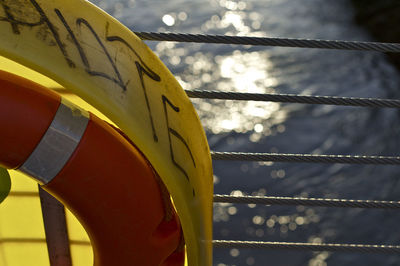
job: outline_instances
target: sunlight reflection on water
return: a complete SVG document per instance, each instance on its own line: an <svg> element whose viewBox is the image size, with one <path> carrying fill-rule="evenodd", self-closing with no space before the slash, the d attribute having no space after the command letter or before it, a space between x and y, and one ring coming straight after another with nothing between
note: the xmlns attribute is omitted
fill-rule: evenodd
<svg viewBox="0 0 400 266"><path fill-rule="evenodd" d="M302 49L293 49L163 42L146 42L158 55L185 89L195 89L263 93L285 93L389 98L398 95L398 80L394 71L380 55L374 54ZM226 151L349 154L379 153L383 151L397 153L399 131L394 125L398 125L398 114L394 111L347 109L328 106L291 105L268 102L251 102L192 99L205 129L212 149ZM267 0L263 1L205 0L184 1L180 0L135 0L104 1L92 0L134 30L143 31L163 31L235 35L331 39L368 40L365 34L353 24L348 0L327 1L321 0ZM312 243L329 242L379 242L383 239L389 239L394 244L398 243L390 228L395 227L396 221L390 222L383 213L376 212L368 215L360 210L344 210L303 207L287 207L222 204L214 204L214 234L216 238L223 239L308 242ZM386 196L396 198L397 172L391 168L366 167L358 168L345 165L311 165L247 162L222 163L214 162L214 185L216 193L236 195L272 195L314 197L331 197L374 199ZM383 261L382 257L364 256L323 252L307 253L268 252L264 251L228 249L215 251L215 265L265 265L266 257L271 265L326 265L329 261L336 265L345 265L350 261L359 261L359 265L377 265ZM374 237L372 226L383 223L389 226L379 228L380 233ZM380 179L367 179L372 183L366 184L366 177L377 175ZM393 131L381 130L390 127Z"/></svg>
<svg viewBox="0 0 400 266"><path fill-rule="evenodd" d="M271 88L275 83L274 77L268 77L268 69L272 66L268 63L267 52L243 52L236 50L231 55L221 56L217 56L213 65L212 62L202 61L200 57L196 62L205 62L198 64L194 64L194 72L202 73L202 79L200 79L195 88L201 88L211 83L219 91L251 92L256 93L271 93L276 92ZM243 133L257 129L255 133L260 134L270 132L270 127L276 124L284 122L286 116L285 113L279 110L280 104L269 102L247 102L217 101L193 100L196 108L199 112L199 116L204 123L205 128L215 134L232 131ZM181 75L182 85L187 89L194 88L186 84L193 84L184 81L185 77Z"/></svg>
<svg viewBox="0 0 400 266"><path fill-rule="evenodd" d="M216 56L198 52L188 56L189 51L179 47L174 43L159 43L156 47L156 53L173 65L185 64L184 71L176 76L184 89L201 89L208 88L213 90L260 93L275 93L274 87L277 82L273 76L269 75L269 71L273 67L269 60L268 51L248 51L234 50L229 54L220 55ZM284 122L286 118L285 110L280 110L280 104L269 102L240 102L192 99L206 130L216 134L233 131L240 133L255 131L249 140L256 142L263 136L271 135L271 127ZM251 26L246 25L262 18L259 14L254 12L248 14L242 11L248 6L245 2L238 2L221 0L213 3L218 3L221 7L225 7L228 11L222 11L219 16L214 15L200 27L208 29L226 29L232 26L237 34L247 34L252 31Z"/></svg>
<svg viewBox="0 0 400 266"><path fill-rule="evenodd" d="M157 54L161 57L165 57L172 65L178 65L182 60L186 64L185 71L176 77L184 89L199 89L212 86L210 89L222 91L227 91L261 93L275 93L273 86L277 83L276 79L268 74L272 66L268 60L268 52L250 52L235 50L230 55L217 56L212 58L202 53L196 53L190 56L186 56L185 50L181 48L174 49L175 43L159 43L156 47ZM284 122L286 117L285 111L280 109L280 104L271 102L257 102L245 101L239 102L211 100L206 100L192 99L206 130L218 134L224 132L234 131L243 133L255 130L258 135L270 132L270 127Z"/></svg>

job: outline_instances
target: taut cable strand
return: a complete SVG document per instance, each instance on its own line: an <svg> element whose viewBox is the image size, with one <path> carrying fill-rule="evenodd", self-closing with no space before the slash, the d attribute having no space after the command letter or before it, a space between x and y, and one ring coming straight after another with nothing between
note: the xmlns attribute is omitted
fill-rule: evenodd
<svg viewBox="0 0 400 266"><path fill-rule="evenodd" d="M367 51L388 52L400 53L400 44L390 43L305 39L233 36L173 33L139 32L134 33L143 40L185 42L267 46L311 48ZM283 94L265 94L186 90L188 96L194 98L202 98L232 100L270 101L288 103L322 104L351 106L400 108L400 100L323 96L310 96ZM212 158L218 160L262 161L285 162L332 163L365 164L400 164L400 157L380 156L321 155L301 154L255 153L225 152L211 152ZM388 209L400 209L400 202L390 201L360 200L334 199L287 197L257 196L244 196L214 195L214 202L278 205L295 205L329 207L373 208ZM212 240L214 248L253 248L316 251L333 251L375 253L400 253L400 246L382 245L299 243L246 241Z"/></svg>
<svg viewBox="0 0 400 266"><path fill-rule="evenodd" d="M262 196L238 196L224 195L214 194L214 203L227 203L250 204L279 205L299 206L300 205L304 206L325 207L335 207L358 208L365 208L388 209L400 209L400 202L396 201L387 201L365 200L334 199L314 198L286 197Z"/></svg>
<svg viewBox="0 0 400 266"><path fill-rule="evenodd" d="M213 160L222 160L245 161L259 161L282 162L314 163L330 163L353 164L368 164L391 165L396 165L400 164L400 157L382 156L362 156L340 155L323 155L301 154L290 154L268 153L253 153L231 152L220 152L212 151L211 154Z"/></svg>
<svg viewBox="0 0 400 266"><path fill-rule="evenodd" d="M320 40L314 39L277 38L259 37L232 36L220 35L191 34L179 33L142 32L134 32L137 36L143 40L158 41L190 42L195 43L209 43L226 44L247 45L270 46L288 47L311 48L333 49L348 50L376 51L381 52L393 52L397 53L400 52L400 44L394 43L363 42L357 41Z"/></svg>
<svg viewBox="0 0 400 266"><path fill-rule="evenodd" d="M287 94L268 94L250 93L228 92L201 90L185 90L188 97L195 98L211 99L230 100L257 101L264 101L288 103L317 104L332 105L349 106L372 107L400 108L400 100L383 99L365 98L347 97L325 96L315 96Z"/></svg>
<svg viewBox="0 0 400 266"><path fill-rule="evenodd" d="M400 253L400 246L388 245L374 245L352 244L340 244L314 243L274 242L250 241L243 241L221 240L213 240L213 248L233 248L262 249L284 249L288 250L311 251L335 251L350 252L373 253L388 253L386 254Z"/></svg>

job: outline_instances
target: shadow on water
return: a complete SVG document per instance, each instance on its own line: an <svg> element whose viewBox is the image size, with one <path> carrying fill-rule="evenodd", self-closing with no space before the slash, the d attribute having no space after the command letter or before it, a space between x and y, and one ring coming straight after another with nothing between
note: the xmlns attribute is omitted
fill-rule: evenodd
<svg viewBox="0 0 400 266"><path fill-rule="evenodd" d="M383 55L378 53L333 51L309 49L273 48L223 45L156 43L149 42L150 47L154 50L186 89L215 89L228 91L285 93L363 97L400 98L398 88L400 81L396 72ZM219 151L266 152L364 155L399 155L399 110L269 103L208 100L193 100L206 131L211 149ZM124 1L93 1L118 18L134 31L167 31L197 33L352 40L370 40L369 36L353 22L353 11L349 1L300 0L236 1L224 0ZM397 224L400 214L394 211L350 209L216 204L214 208L214 239L374 244L399 244ZM214 163L215 193L238 195L300 196L357 199L396 200L399 193L398 166L362 166L331 164L302 164L242 162L218 162ZM214 251L214 265L396 265L399 256L370 254L344 253L219 249Z"/></svg>

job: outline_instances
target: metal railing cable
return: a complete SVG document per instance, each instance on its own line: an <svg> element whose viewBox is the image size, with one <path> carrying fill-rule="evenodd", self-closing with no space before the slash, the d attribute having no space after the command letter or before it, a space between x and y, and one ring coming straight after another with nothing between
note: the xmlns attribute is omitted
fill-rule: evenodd
<svg viewBox="0 0 400 266"><path fill-rule="evenodd" d="M313 48L388 52L400 52L400 44L394 43L362 42L356 41L314 40L307 39L252 37L194 34L172 33L134 32L143 40L226 44ZM250 101L263 101L288 103L316 104L384 108L400 108L400 100L369 98L300 95L288 94L270 94L227 92L203 90L185 90L186 94L191 98ZM368 156L334 155L292 154L265 153L219 152L211 151L212 160L290 162L364 164L384 164L395 165L400 164L400 157L388 156ZM304 206L327 207L362 208L391 209L400 209L400 201L357 200L347 199L314 198L292 197L258 196L235 196L214 194L214 203L225 203ZM333 251L375 253L400 253L400 246L383 245L346 244L275 242L220 240L213 240L213 248L252 248L312 251Z"/></svg>
<svg viewBox="0 0 400 266"><path fill-rule="evenodd" d="M191 98L213 99L226 100L258 101L265 101L287 103L317 104L329 105L350 106L368 107L387 108L400 108L400 100L370 98L345 97L329 96L312 96L306 95L284 94L272 94L250 93L228 92L201 90L185 90L186 94Z"/></svg>
<svg viewBox="0 0 400 266"><path fill-rule="evenodd" d="M375 245L353 244L340 244L318 243L306 243L284 242L274 242L252 241L244 241L222 240L213 240L213 248L236 248L267 249L284 249L288 250L311 251L335 251L350 252L373 253L386 253L390 254L394 253L399 254L400 252L400 246L394 245Z"/></svg>
<svg viewBox="0 0 400 266"><path fill-rule="evenodd" d="M400 157L388 156L363 156L341 155L324 155L302 154L291 154L269 153L254 153L232 152L220 152L212 151L211 156L213 160L247 161L280 162L314 163L329 163L352 164L368 164L391 165L400 165Z"/></svg>
<svg viewBox="0 0 400 266"><path fill-rule="evenodd" d="M289 47L308 48L330 49L349 50L373 51L384 52L392 52L396 53L400 52L400 44L396 43L363 42L359 41L320 40L316 39L277 38L261 37L232 36L222 35L191 34L181 33L142 32L134 32L137 36L143 40L156 41L167 41L182 42L203 43L227 44L246 45L269 46Z"/></svg>
<svg viewBox="0 0 400 266"><path fill-rule="evenodd" d="M358 208L365 208L388 209L400 209L400 201L388 201L366 200L337 199L319 198L288 197L264 196L240 196L224 195L214 194L214 203L227 203L250 204L278 205L301 206L325 207Z"/></svg>

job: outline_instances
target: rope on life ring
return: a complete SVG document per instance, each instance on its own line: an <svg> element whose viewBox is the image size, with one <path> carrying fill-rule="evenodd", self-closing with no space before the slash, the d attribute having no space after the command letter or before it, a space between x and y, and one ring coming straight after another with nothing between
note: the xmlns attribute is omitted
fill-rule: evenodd
<svg viewBox="0 0 400 266"><path fill-rule="evenodd" d="M83 110L62 98L54 92L28 80L0 70L0 122L3 126L0 132L0 165L10 169L17 169L30 175L41 184L43 188L60 200L77 216L89 235L93 248L95 265L184 265L184 256L183 234L178 216L170 202L169 195L161 180L145 157L126 136L94 115Z"/></svg>

